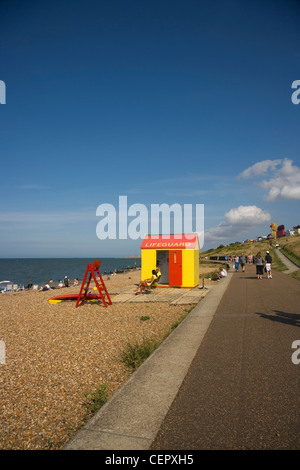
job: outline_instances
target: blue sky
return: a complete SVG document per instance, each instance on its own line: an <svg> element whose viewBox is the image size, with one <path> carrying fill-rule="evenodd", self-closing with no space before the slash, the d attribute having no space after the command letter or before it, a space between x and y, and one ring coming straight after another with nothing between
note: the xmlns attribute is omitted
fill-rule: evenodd
<svg viewBox="0 0 300 470"><path fill-rule="evenodd" d="M128 205L143 204L150 210L152 204L205 204L204 249L269 233L269 223L283 224L288 228L300 223L300 105L292 103L292 83L300 78L300 2L279 0L167 1L76 0L72 1L2 0L0 4L0 79L6 84L6 104L0 104L1 205L0 212L0 257L93 257L137 255L142 240L100 240L96 234L98 205L106 203L118 208L119 196L127 195Z"/></svg>

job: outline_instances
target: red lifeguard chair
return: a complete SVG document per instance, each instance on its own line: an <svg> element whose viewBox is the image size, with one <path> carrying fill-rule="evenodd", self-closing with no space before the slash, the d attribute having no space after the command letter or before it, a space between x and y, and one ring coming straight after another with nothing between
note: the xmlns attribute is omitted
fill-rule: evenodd
<svg viewBox="0 0 300 470"><path fill-rule="evenodd" d="M79 305L83 305L86 299L89 298L88 292L91 280L93 279L95 283L97 289L100 295L95 295L95 298L100 298L102 301L105 307L108 307L108 304L112 305L112 302L109 295L102 277L100 271L101 260L95 260L93 264L88 263L84 278L81 287L77 300L76 305L76 309ZM98 282L97 276L100 280Z"/></svg>

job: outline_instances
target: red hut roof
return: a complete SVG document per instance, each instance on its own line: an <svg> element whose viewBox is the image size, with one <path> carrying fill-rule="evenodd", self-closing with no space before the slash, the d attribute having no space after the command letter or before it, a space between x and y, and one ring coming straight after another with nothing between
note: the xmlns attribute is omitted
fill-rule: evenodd
<svg viewBox="0 0 300 470"><path fill-rule="evenodd" d="M198 238L197 234L176 234L174 235L147 235L144 239L140 248L143 249L189 249L199 249Z"/></svg>

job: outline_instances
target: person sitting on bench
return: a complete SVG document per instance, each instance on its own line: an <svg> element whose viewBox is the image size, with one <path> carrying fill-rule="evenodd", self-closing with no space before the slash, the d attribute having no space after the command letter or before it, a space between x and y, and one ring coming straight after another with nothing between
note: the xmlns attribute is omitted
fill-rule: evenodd
<svg viewBox="0 0 300 470"><path fill-rule="evenodd" d="M148 290L152 285L154 283L157 281L157 277L156 270L152 270L152 277L150 278L140 282L138 287L137 291L141 291L138 293L142 294L144 290Z"/></svg>
<svg viewBox="0 0 300 470"><path fill-rule="evenodd" d="M159 267L157 267L156 270L157 279L157 283L158 283L161 276L161 272Z"/></svg>

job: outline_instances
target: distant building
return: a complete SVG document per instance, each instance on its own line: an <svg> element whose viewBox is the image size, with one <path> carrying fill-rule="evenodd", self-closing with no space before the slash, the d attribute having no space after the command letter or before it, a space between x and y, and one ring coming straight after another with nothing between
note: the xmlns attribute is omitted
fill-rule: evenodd
<svg viewBox="0 0 300 470"><path fill-rule="evenodd" d="M277 228L276 236L277 238L284 237L285 235L285 229L284 225L279 225Z"/></svg>
<svg viewBox="0 0 300 470"><path fill-rule="evenodd" d="M293 229L295 233L296 234L300 234L300 226L298 225L296 226L294 226Z"/></svg>

